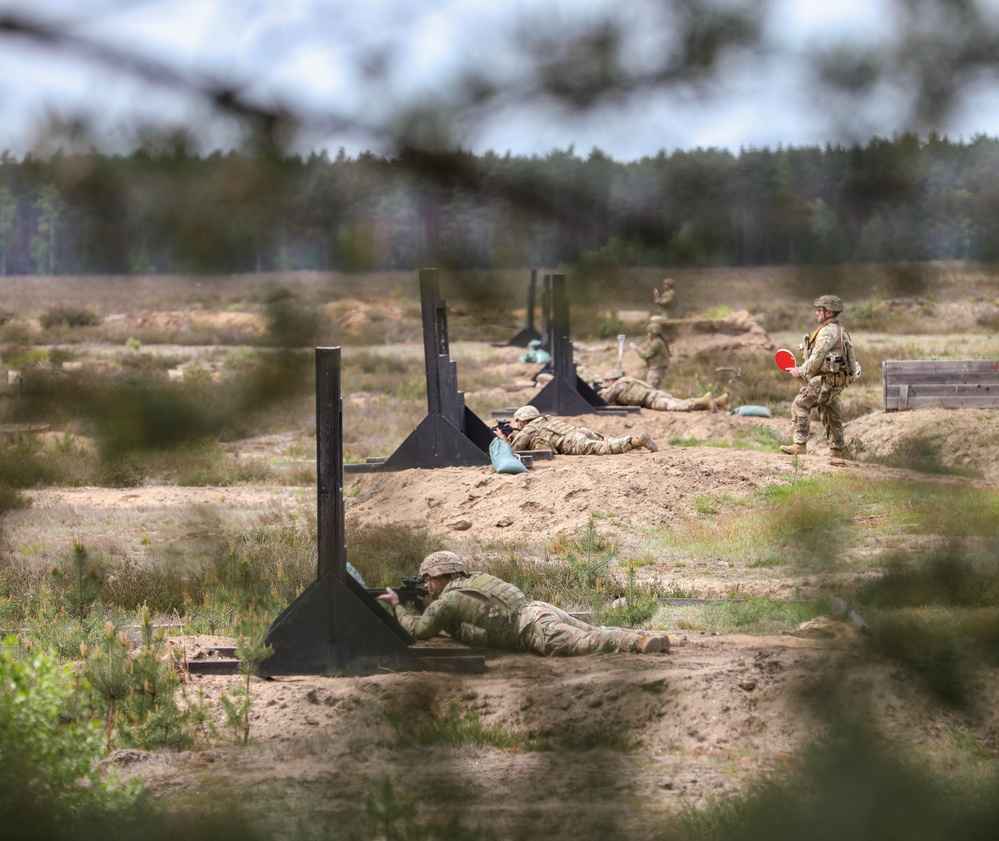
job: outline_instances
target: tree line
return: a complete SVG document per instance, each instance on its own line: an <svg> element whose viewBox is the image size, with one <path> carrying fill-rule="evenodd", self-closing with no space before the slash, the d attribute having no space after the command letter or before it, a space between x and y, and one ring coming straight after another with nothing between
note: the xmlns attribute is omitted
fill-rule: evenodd
<svg viewBox="0 0 999 841"><path fill-rule="evenodd" d="M122 155L56 153L47 157L0 155L0 274L234 273L283 270L410 270L428 265L474 268L585 264L619 266L771 265L942 259L996 260L999 250L999 141L980 134L960 143L933 133L926 139L907 133L851 146L680 150L620 163L596 149L583 158L571 148L533 157L405 150L390 159L369 153L278 157L233 151L198 156L181 143Z"/></svg>

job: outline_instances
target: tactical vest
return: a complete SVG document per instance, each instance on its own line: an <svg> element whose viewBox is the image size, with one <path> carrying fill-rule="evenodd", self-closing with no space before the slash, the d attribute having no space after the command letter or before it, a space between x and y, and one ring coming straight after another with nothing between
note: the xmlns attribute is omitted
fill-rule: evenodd
<svg viewBox="0 0 999 841"><path fill-rule="evenodd" d="M515 647L518 640L518 613L527 603L526 596L515 586L487 573L477 573L465 578L460 578L450 581L441 596L452 591L459 591L461 600L462 635L469 643L474 641L467 636L473 633L472 628L484 631L484 637L474 643L504 647Z"/></svg>
<svg viewBox="0 0 999 841"><path fill-rule="evenodd" d="M817 328L810 337L806 337L805 344L805 350L806 358L811 355L811 351L821 330L827 326L835 326L838 330L838 337L826 354L819 372L822 379L838 387L843 387L852 382L856 377L856 359L851 340L847 331L837 321Z"/></svg>
<svg viewBox="0 0 999 841"><path fill-rule="evenodd" d="M543 443L544 447L535 445L533 449L555 449L564 437L576 429L572 425L560 419L548 416L542 416L529 422L528 427L535 431L534 441Z"/></svg>

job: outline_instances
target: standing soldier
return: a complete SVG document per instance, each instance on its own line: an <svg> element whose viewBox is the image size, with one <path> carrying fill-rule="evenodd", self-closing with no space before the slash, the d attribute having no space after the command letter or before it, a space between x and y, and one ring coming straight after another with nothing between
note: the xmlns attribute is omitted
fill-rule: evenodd
<svg viewBox="0 0 999 841"><path fill-rule="evenodd" d="M668 368L670 359L670 350L665 335L665 329L662 323L654 321L648 324L646 332L646 339L640 346L631 343L630 347L644 360L647 370L645 379L652 387L657 389L661 386Z"/></svg>
<svg viewBox="0 0 999 841"><path fill-rule="evenodd" d="M793 444L779 447L781 452L790 455L805 455L809 433L811 409L817 408L829 443L831 456L837 460L842 458L844 447L843 424L840 409L840 396L844 388L856 379L856 360L850 336L837 319L845 307L838 296L822 295L814 301L816 320L819 325L811 335L806 337L801 349L807 355L802 365L788 370L791 376L802 381L801 389L792 404Z"/></svg>
<svg viewBox="0 0 999 841"><path fill-rule="evenodd" d="M549 656L581 655L606 652L667 653L672 644L683 644L684 640L667 634L591 625L572 616L554 605L538 601L531 601L515 586L487 573L468 574L465 562L454 552L440 551L428 555L421 564L420 573L433 600L421 612L416 606L400 605L398 596L391 588L379 599L391 605L401 625L418 640L430 639L444 632L457 641L470 646L484 646L533 652Z"/></svg>
<svg viewBox="0 0 999 841"><path fill-rule="evenodd" d="M536 407L528 405L518 408L512 419L513 432L506 436L499 429L493 430L497 436L508 441L516 451L547 450L566 455L601 455L626 453L633 449L644 448L656 453L658 448L646 431L636 436L608 437L583 427L576 427L558 418L542 415Z"/></svg>
<svg viewBox="0 0 999 841"><path fill-rule="evenodd" d="M662 282L662 292L653 286L653 291L654 301L658 308L661 317L665 317L674 300L675 294L673 278L665 278Z"/></svg>

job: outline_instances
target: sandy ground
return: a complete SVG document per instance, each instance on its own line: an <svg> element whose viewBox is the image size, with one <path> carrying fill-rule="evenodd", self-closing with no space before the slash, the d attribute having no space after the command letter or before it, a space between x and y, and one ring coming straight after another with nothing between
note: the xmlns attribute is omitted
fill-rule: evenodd
<svg viewBox="0 0 999 841"><path fill-rule="evenodd" d="M125 754L119 758L123 775L140 774L156 797L168 799L236 792L279 837L292 837L296 819L346 838L367 837L360 806L388 781L420 823L454 814L489 838L525 837L532 829L552 838L659 837L671 816L738 793L770 773L796 772L801 749L824 733L831 710L821 702L848 696L848 714L893 742L930 752L947 746L954 727L971 726L984 743L999 744L999 713L986 702L961 721L930 699L916 678L878 656L864 635L848 623L818 619L794 632L779 635L691 634L686 644L667 655L598 655L580 658L548 659L522 654L487 652L485 674L409 673L350 678L299 677L252 681L253 707L249 749L224 748L176 754ZM524 740L516 747L421 748L414 745L417 729L452 706ZM223 691L233 695L238 679L194 675L184 692L214 702ZM994 698L999 685L993 674L980 681L982 699Z"/></svg>
<svg viewBox="0 0 999 841"><path fill-rule="evenodd" d="M868 636L851 623L824 617L788 634L687 634L687 643L662 656L610 655L560 659L487 651L484 674L390 673L351 678L307 676L253 681L250 747L151 755L130 751L115 757L124 774L144 777L154 797L181 801L232 792L282 837L293 837L296 815L342 830L342 838L367 837L358 823L366 797L388 780L420 817L432 816L445 788L448 806L487 837L600 838L619 831L637 838L657 837L667 815L737 792L771 770L794 770L799 749L822 733L823 719L804 698L825 695L824 679L856 689L857 714L887 738L928 748L948 743L954 715L933 702L910 673L881 659ZM761 426L786 439L790 420L705 413L642 413L624 416L581 415L573 421L612 436L649 432L661 448L609 457L564 457L536 462L527 475L499 475L489 466L347 475L347 515L366 523L424 524L468 554L540 545L600 514L600 528L624 537L643 525L668 524L696 516L698 501L710 497L724 504L752 496L760 487L832 471L916 480L920 474L877 466L863 459L888 456L912 438L932 439L950 464L975 470L982 478L961 480L992 485L999 481L999 442L992 410L936 410L870 415L849 422L846 437L858 460L834 466L817 437L806 457L793 459L771 451L667 444L672 437L726 444ZM267 510L315 514L314 488L190 488L146 486L127 490L74 488L33 490L31 516L45 516L80 538L114 528L114 513L125 508L154 522L194 508L250 519ZM683 583L707 598L739 589L747 595L789 596L831 584L744 566L692 561L683 568ZM514 748L398 749L398 743L453 703L521 739ZM691 333L676 344L691 353L752 341L761 351L773 345L745 324L735 335ZM190 674L183 690L187 703L203 696L217 711L220 694L237 692L240 677ZM999 746L999 712L987 705L960 722L984 742ZM178 638L190 658L225 640ZM997 680L983 677L981 698L996 698ZM245 451L274 445L270 438L240 443ZM512 401L512 392L496 391L494 402Z"/></svg>
<svg viewBox="0 0 999 841"><path fill-rule="evenodd" d="M443 775L462 795L452 803L464 822L481 827L488 837L521 837L525 826L544 827L550 838L594 838L611 829L650 839L672 814L742 791L769 772L795 770L799 750L823 731L824 717L803 699L826 693L822 680L853 688L857 714L887 738L933 750L947 745L955 722L953 712L934 703L914 676L880 658L869 636L848 622L828 617L786 634L687 634L687 643L664 656L608 655L561 659L488 651L484 674L392 673L350 678L307 676L252 681L253 705L249 750L222 747L179 754L125 754L119 758L124 775L140 774L156 797L168 800L235 791L281 837L289 837L296 810L323 826L346 826L344 837L364 837L361 805L387 780L425 822ZM859 462L833 466L821 449L797 461L768 452L664 445L658 453L636 452L614 457L558 457L518 476L498 475L490 468L452 468L354 476L347 479L348 515L372 522L424 523L463 547L532 544L583 524L594 510L624 524L660 523L691 515L694 498L707 494L747 496L763 485L834 470L918 479L920 475ZM232 510L311 505L306 490L141 488L123 492L71 489L34 492L35 505L53 512L145 503L160 516L173 506L223 504ZM888 450L911 429L947 430L957 443L990 428L991 415L981 410L933 411L861 418L848 425L851 438L864 441L868 453ZM451 704L524 740L517 748L399 749L396 744ZM737 584L746 594L788 596L829 582L771 576L772 570L689 562L683 581L705 596L723 595ZM787 421L701 413L677 415L601 418L600 428L610 433L643 427L664 442L672 434L722 438L738 424L787 425ZM240 678L193 674L184 695L215 703L223 691L235 698ZM991 705L961 722L986 743L999 744L999 715ZM998 449L993 446L971 459L987 478L972 481L993 484L999 479ZM192 658L216 640L180 638ZM995 675L982 684L982 698L996 697Z"/></svg>

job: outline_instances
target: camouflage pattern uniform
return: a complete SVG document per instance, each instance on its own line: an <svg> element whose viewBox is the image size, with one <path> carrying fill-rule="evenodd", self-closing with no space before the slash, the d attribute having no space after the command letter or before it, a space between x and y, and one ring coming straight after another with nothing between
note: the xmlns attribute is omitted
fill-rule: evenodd
<svg viewBox="0 0 999 841"><path fill-rule="evenodd" d="M641 644L649 638L647 634L626 629L594 626L577 619L556 607L543 602L531 601L515 586L487 573L476 573L469 576L450 579L440 594L421 615L412 605L400 606L396 615L401 625L418 640L431 639L443 631L459 642L471 646L484 646L534 652L549 656L579 655L602 652L639 652Z"/></svg>
<svg viewBox="0 0 999 841"><path fill-rule="evenodd" d="M598 390L598 395L611 404L626 406L638 406L659 411L674 411L683 412L706 408L703 400L697 398L679 399L664 391L655 388L639 379L625 376L617 379Z"/></svg>
<svg viewBox="0 0 999 841"><path fill-rule="evenodd" d="M658 293L655 302L662 316L666 315L674 300L675 296L675 291L672 285L664 281L662 291Z"/></svg>
<svg viewBox="0 0 999 841"><path fill-rule="evenodd" d="M806 445L809 437L811 410L817 407L831 450L844 450L844 434L840 394L855 377L841 370L855 371L855 362L849 337L836 316L824 323L805 339L804 348L806 359L798 369L805 383L792 403L791 415L793 430L793 441L795 445ZM837 357L844 360L842 364L832 361Z"/></svg>
<svg viewBox="0 0 999 841"><path fill-rule="evenodd" d="M663 334L661 325L653 324L659 331L648 334L646 340L636 348L636 352L644 361L647 367L646 381L654 388L658 389L665 377L669 365L671 354L667 343Z"/></svg>
<svg viewBox="0 0 999 841"><path fill-rule="evenodd" d="M593 431L583 427L575 427L560 419L543 415L530 421L514 433L509 442L515 451L541 450L549 449L556 453L567 455L601 455L626 453L633 449L632 437L615 437L607 438Z"/></svg>

